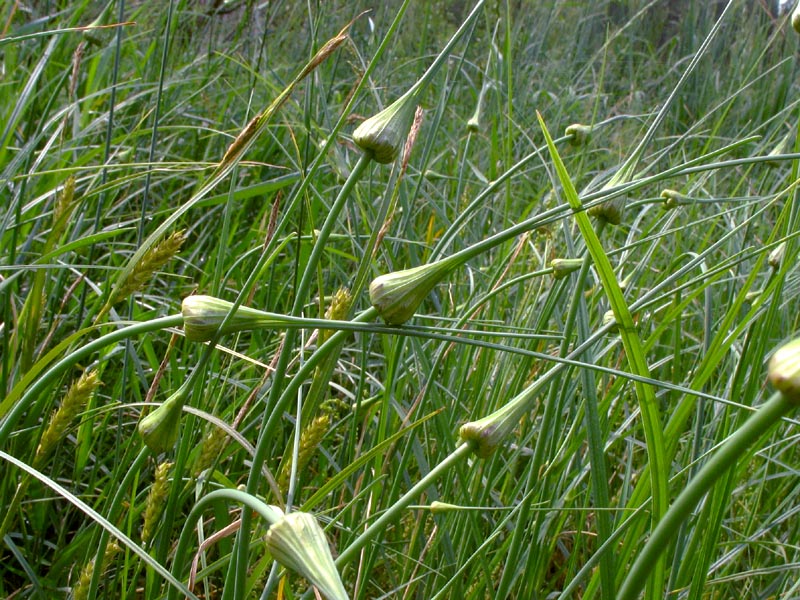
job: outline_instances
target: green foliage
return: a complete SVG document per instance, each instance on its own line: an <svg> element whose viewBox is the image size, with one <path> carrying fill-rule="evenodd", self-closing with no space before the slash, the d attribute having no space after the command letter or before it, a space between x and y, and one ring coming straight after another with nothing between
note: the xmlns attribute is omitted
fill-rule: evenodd
<svg viewBox="0 0 800 600"><path fill-rule="evenodd" d="M770 14L767 3L605 1L261 2L80 2L0 4L0 367L0 557L0 597L158 598L184 593L229 599L309 597L308 579L276 567L265 537L271 523L254 508L265 504L321 523L350 598L613 598L618 590L651 598L797 597L798 426L784 404L745 435L749 416L773 394L766 372L773 352L800 331L798 40L789 15ZM405 95L426 72L425 87L415 88L384 165L362 151L352 137L359 125ZM371 306L368 282L395 282L408 269L435 273L386 325ZM182 336L181 302L192 293L223 299L195 342ZM136 430L180 389L181 399L155 455ZM244 330L230 311L240 305L268 313L275 319ZM655 534L664 558L652 576L636 561ZM620 205L618 226L600 226L591 208ZM80 401L64 406L70 385L86 373L93 379ZM569 132L546 143L536 111L550 132ZM793 371L775 385L795 392ZM458 436L463 425L481 425L476 435Z"/></svg>

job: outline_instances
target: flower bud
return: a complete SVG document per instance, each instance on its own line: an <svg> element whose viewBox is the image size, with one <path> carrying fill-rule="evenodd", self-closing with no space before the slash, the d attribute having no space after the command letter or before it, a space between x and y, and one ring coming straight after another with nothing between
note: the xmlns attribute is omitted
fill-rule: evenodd
<svg viewBox="0 0 800 600"><path fill-rule="evenodd" d="M401 325L411 318L419 306L433 288L452 268L452 264L445 259L413 268L394 272L379 276L370 283L369 290L370 300L386 323L393 325Z"/></svg>
<svg viewBox="0 0 800 600"><path fill-rule="evenodd" d="M510 433L517 427L524 411L527 410L527 402L522 402L519 396L509 402L498 410L480 420L466 423L459 430L459 437L462 442L470 443L476 455L482 458L486 458L490 456Z"/></svg>
<svg viewBox="0 0 800 600"><path fill-rule="evenodd" d="M413 122L416 108L416 94L406 93L383 110L361 123L353 133L353 140L363 151L371 156L376 162L384 164L393 162L403 148Z"/></svg>
<svg viewBox="0 0 800 600"><path fill-rule="evenodd" d="M604 327L610 325L610 333L619 333L619 326L616 320L613 310L609 310L604 313L602 320L602 324Z"/></svg>
<svg viewBox="0 0 800 600"><path fill-rule="evenodd" d="M627 199L623 194L611 199L595 205L588 209L588 214L597 218L603 220L612 225L619 225L621 222Z"/></svg>
<svg viewBox="0 0 800 600"><path fill-rule="evenodd" d="M266 545L273 558L283 566L302 575L321 591L329 600L349 600L333 560L324 532L314 517L310 514L302 512L294 512L285 515L270 527L266 535Z"/></svg>
<svg viewBox="0 0 800 600"><path fill-rule="evenodd" d="M576 147L585 145L589 142L593 129L592 127L576 123L568 126L565 131L565 136L567 136L569 144Z"/></svg>
<svg viewBox="0 0 800 600"><path fill-rule="evenodd" d="M800 338L796 338L779 348L774 354L770 360L768 368L768 377L773 386L782 393L785 398L794 404L800 405Z"/></svg>
<svg viewBox="0 0 800 600"><path fill-rule="evenodd" d="M558 280L566 278L571 273L580 269L584 261L578 258L574 259L567 259L555 258L550 263L550 267L553 268L553 277Z"/></svg>
<svg viewBox="0 0 800 600"><path fill-rule="evenodd" d="M137 430L146 445L156 455L171 450L178 437L182 409L190 391L190 387L185 383L160 406L142 418L137 426Z"/></svg>
<svg viewBox="0 0 800 600"><path fill-rule="evenodd" d="M204 342L211 340L234 304L211 296L199 295L193 295L185 298L182 304L185 337L192 341ZM263 327L276 326L280 324L279 320L274 316L252 308L240 306L222 330L222 334Z"/></svg>
<svg viewBox="0 0 800 600"><path fill-rule="evenodd" d="M669 189L664 189L660 195L664 200L664 209L673 209L678 207L678 206L690 203L690 199L685 195L675 190Z"/></svg>
<svg viewBox="0 0 800 600"><path fill-rule="evenodd" d="M774 270L778 270L783 260L786 248L786 242L782 242L771 251L768 257L768 263Z"/></svg>
<svg viewBox="0 0 800 600"><path fill-rule="evenodd" d="M791 19L792 26L797 33L800 33L800 2L798 2L792 14Z"/></svg>

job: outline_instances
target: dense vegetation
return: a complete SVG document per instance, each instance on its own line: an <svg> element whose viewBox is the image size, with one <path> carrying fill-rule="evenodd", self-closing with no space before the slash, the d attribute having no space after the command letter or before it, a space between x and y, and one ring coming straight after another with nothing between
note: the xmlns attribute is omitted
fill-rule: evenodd
<svg viewBox="0 0 800 600"><path fill-rule="evenodd" d="M108 2L5 2L0 8L0 511L0 596L18 598L310 598L308 577L321 576L327 545L313 527L321 523L336 560L325 595L355 598L795 598L800 596L798 421L792 419L794 347L769 359L800 330L798 251L798 35L768 2L522 1ZM283 529L319 545L310 574L283 554Z"/></svg>

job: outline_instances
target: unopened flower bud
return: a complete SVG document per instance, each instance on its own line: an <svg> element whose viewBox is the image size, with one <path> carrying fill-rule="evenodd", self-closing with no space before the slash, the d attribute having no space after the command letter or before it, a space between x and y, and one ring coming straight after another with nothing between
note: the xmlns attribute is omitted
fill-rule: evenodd
<svg viewBox="0 0 800 600"><path fill-rule="evenodd" d="M329 547L323 531L315 518L310 514L302 512L294 512L285 515L270 527L266 535L266 545L273 558L283 566L302 575L318 588L322 594L330 600L349 600L331 555Z"/></svg>
<svg viewBox="0 0 800 600"><path fill-rule="evenodd" d="M768 257L768 263L774 270L778 270L783 260L786 248L786 242L782 242L771 251Z"/></svg>
<svg viewBox="0 0 800 600"><path fill-rule="evenodd" d="M678 206L690 203L690 199L685 195L675 190L669 189L664 189L660 195L664 200L664 209L673 209L678 207Z"/></svg>
<svg viewBox="0 0 800 600"><path fill-rule="evenodd" d="M403 148L413 122L416 108L416 94L407 93L378 113L362 122L353 133L353 140L364 152L368 154L377 162L384 164L393 162Z"/></svg>
<svg viewBox="0 0 800 600"><path fill-rule="evenodd" d="M785 398L795 404L800 405L800 338L796 338L779 348L774 354L770 360L768 368L768 377L773 386L782 393Z"/></svg>
<svg viewBox="0 0 800 600"><path fill-rule="evenodd" d="M593 206L587 210L588 214L603 220L612 225L620 225L627 200L626 196L621 195Z"/></svg>
<svg viewBox="0 0 800 600"><path fill-rule="evenodd" d="M568 142L573 146L583 146L590 140L593 129L592 127L580 124L573 124L566 127L565 134L568 138Z"/></svg>
<svg viewBox="0 0 800 600"><path fill-rule="evenodd" d="M204 342L212 339L232 307L232 303L211 296L199 295L193 295L185 298L182 304L182 314L184 321L184 330L186 338L192 341ZM276 326L280 324L279 320L267 313L247 307L240 306L222 330L222 334L263 327Z"/></svg>
<svg viewBox="0 0 800 600"><path fill-rule="evenodd" d="M581 268L584 259L566 259L556 258L551 261L550 265L553 270L553 276L556 280L566 278L571 273Z"/></svg>
<svg viewBox="0 0 800 600"><path fill-rule="evenodd" d="M493 413L477 421L469 422L461 426L459 430L459 438L464 442L471 444L473 450L478 457L485 458L491 455L510 433L516 429L522 416L529 408L529 402L530 398L528 392L524 392Z"/></svg>
<svg viewBox="0 0 800 600"><path fill-rule="evenodd" d="M791 19L792 26L797 33L800 33L800 2L798 2L792 14Z"/></svg>
<svg viewBox="0 0 800 600"><path fill-rule="evenodd" d="M419 306L433 288L454 266L446 259L413 268L381 275L372 281L369 287L370 301L387 324L396 325L403 324L412 317Z"/></svg>
<svg viewBox="0 0 800 600"><path fill-rule="evenodd" d="M185 383L160 406L141 419L137 427L138 432L147 446L156 455L171 450L178 437L182 409L190 391L190 387Z"/></svg>

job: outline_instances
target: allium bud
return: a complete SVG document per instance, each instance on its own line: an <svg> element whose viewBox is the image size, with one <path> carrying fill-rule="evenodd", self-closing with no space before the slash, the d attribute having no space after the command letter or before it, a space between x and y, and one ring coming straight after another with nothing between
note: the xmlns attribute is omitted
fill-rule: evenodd
<svg viewBox="0 0 800 600"><path fill-rule="evenodd" d="M367 119L359 125L353 133L353 140L364 152L368 154L377 162L384 164L393 162L403 148L413 122L417 103L416 94L409 92L375 115Z"/></svg>
<svg viewBox="0 0 800 600"><path fill-rule="evenodd" d="M800 405L800 338L796 338L779 348L774 354L770 360L768 368L768 377L773 386L782 393L785 398L795 404Z"/></svg>
<svg viewBox="0 0 800 600"><path fill-rule="evenodd" d="M792 14L791 19L792 26L796 32L800 33L800 0L796 6Z"/></svg>
<svg viewBox="0 0 800 600"><path fill-rule="evenodd" d="M669 189L664 189L660 195L664 200L664 209L674 209L681 205L687 204L691 201L687 196L675 190Z"/></svg>
<svg viewBox="0 0 800 600"><path fill-rule="evenodd" d="M580 124L573 124L566 127L565 134L568 138L568 142L573 146L583 146L590 140L593 129L592 127Z"/></svg>
<svg viewBox="0 0 800 600"><path fill-rule="evenodd" d="M413 268L381 275L372 281L369 287L370 300L381 316L389 325L401 325L411 318L419 306L433 288L455 266L447 259Z"/></svg>
<svg viewBox="0 0 800 600"><path fill-rule="evenodd" d="M553 276L556 280L566 278L571 273L581 268L584 259L567 259L555 258L550 263L550 267L553 268Z"/></svg>
<svg viewBox="0 0 800 600"><path fill-rule="evenodd" d="M527 402L522 402L518 396L509 402L498 410L480 420L466 423L459 430L459 438L464 442L471 444L476 455L482 458L490 456L503 441L518 425L523 413L527 408Z"/></svg>
<svg viewBox="0 0 800 600"><path fill-rule="evenodd" d="M323 531L315 518L310 514L302 512L294 512L285 515L270 527L266 535L266 545L273 558L283 566L302 575L321 591L329 600L349 600L331 555L329 547Z"/></svg>
<svg viewBox="0 0 800 600"><path fill-rule="evenodd" d="M771 251L768 257L768 263L774 270L778 270L783 260L786 248L786 242L782 242Z"/></svg>
<svg viewBox="0 0 800 600"><path fill-rule="evenodd" d="M603 220L612 225L620 225L627 200L626 196L621 195L593 206L587 210L588 214Z"/></svg>
<svg viewBox="0 0 800 600"><path fill-rule="evenodd" d="M144 442L155 455L171 450L178 437L181 413L185 402L191 389L186 382L160 406L141 419L137 427L138 432L142 437Z"/></svg>
<svg viewBox="0 0 800 600"><path fill-rule="evenodd" d="M193 295L185 298L182 304L182 314L184 321L184 330L187 340L203 342L209 341L217 331L234 304L211 296L199 295ZM228 333L262 327L277 326L281 323L276 317L255 309L240 306L221 332Z"/></svg>

